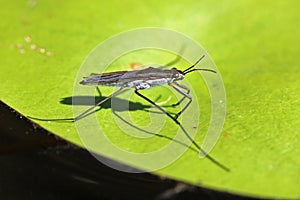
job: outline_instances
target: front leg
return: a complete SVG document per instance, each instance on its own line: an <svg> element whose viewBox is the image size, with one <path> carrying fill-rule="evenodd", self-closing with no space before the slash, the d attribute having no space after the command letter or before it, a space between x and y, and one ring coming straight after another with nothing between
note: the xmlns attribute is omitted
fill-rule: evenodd
<svg viewBox="0 0 300 200"><path fill-rule="evenodd" d="M184 95L183 96L177 103L171 105L174 107L180 105L185 98L187 98L187 95L185 95L190 93L190 89L184 85L180 84L176 82L173 82L168 85L172 86L174 89L176 86L185 90L187 91L185 92L182 91L182 89L180 93ZM177 88L176 90L178 91Z"/></svg>
<svg viewBox="0 0 300 200"><path fill-rule="evenodd" d="M180 112L178 112L175 116L176 119L186 110L191 103L192 102L192 98L189 94L190 90L189 88L183 85L179 84L175 82L172 83L168 85L172 86L172 87L178 92L183 95L183 97L177 104L173 104L172 106L176 106L180 104L186 97L187 99L188 97L189 101ZM185 89L188 92L185 92L179 88Z"/></svg>

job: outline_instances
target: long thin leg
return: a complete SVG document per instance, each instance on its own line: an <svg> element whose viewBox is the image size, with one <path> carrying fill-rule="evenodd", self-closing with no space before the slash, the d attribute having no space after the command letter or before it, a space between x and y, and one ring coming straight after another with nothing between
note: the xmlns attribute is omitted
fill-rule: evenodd
<svg viewBox="0 0 300 200"><path fill-rule="evenodd" d="M122 87L116 91L109 96L104 99L95 105L91 107L79 115L74 118L70 118L69 120L76 121L80 119L85 116L85 115L91 111L95 108L99 106L108 100L120 93L124 88L125 87Z"/></svg>
<svg viewBox="0 0 300 200"><path fill-rule="evenodd" d="M165 114L175 122L181 129L187 137L194 145L197 149L205 155L211 161L224 170L228 172L231 170L225 166L212 157L199 146L187 132L178 120L166 111L161 107L151 100L145 96L143 95L136 89L135 92L136 94L153 105Z"/></svg>
<svg viewBox="0 0 300 200"><path fill-rule="evenodd" d="M73 122L78 120L88 115L90 111L91 111L98 106L99 106L108 100L117 95L121 93L122 90L123 92L124 87L122 87L116 91L109 96L104 99L95 105L91 107L79 115L73 118L68 118L52 119L44 119L28 116L27 116L28 118L37 120L42 121L69 121ZM97 90L100 96L101 96L101 93L97 86Z"/></svg>
<svg viewBox="0 0 300 200"><path fill-rule="evenodd" d="M187 90L188 92L190 91L186 86L173 82L173 84L168 84L171 86L177 91L183 95L184 96L178 103L178 104L182 102L186 97L187 99L188 97L189 101L180 112L178 112L175 116L176 119L186 110L191 103L192 101L192 97L187 93L186 93L179 88L180 87Z"/></svg>
<svg viewBox="0 0 300 200"><path fill-rule="evenodd" d="M177 82L173 82L170 84L169 85L173 87L173 84L181 88L186 90L186 92L184 93L189 94L190 93L190 89L186 86L178 83ZM172 106L176 106L180 105L185 98L187 98L186 94L185 96L184 94L183 96L177 103L172 105Z"/></svg>

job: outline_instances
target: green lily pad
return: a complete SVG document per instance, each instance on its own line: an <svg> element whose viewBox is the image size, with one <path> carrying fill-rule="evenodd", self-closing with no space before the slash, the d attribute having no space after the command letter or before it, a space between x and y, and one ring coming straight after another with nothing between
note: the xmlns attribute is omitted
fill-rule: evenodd
<svg viewBox="0 0 300 200"><path fill-rule="evenodd" d="M152 173L210 188L253 196L280 198L299 198L300 166L299 130L300 120L299 65L296 59L299 53L298 41L300 34L297 28L299 1L276 1L266 0L258 2L250 1L187 1L183 2L165 1L142 1L121 2L79 1L75 3L67 1L42 1L32 0L24 2L5 1L1 7L0 37L1 69L0 98L7 104L24 115L42 118L61 118L73 116L72 97L74 84L78 71L86 57L96 45L117 33L134 28L154 26L176 30L189 36L211 51L211 56L217 65L225 84L227 100L227 113L225 125L220 139L210 154L232 170L227 173L207 159L199 159L196 152L189 148L172 164ZM138 153L152 152L171 143L178 130L174 122L166 118L161 130L154 130L154 136L141 131L133 131L136 138L131 135L122 134L122 130L115 124L117 120L126 127L124 120L128 114L132 122L140 126L147 126L161 114L147 102L135 96L128 98L124 92L124 96L117 97L117 101L129 101L130 112L119 110L113 113L108 103L93 115L86 117L81 123L87 123L96 116L103 129L110 134L104 135L117 147L129 152ZM198 98L201 114L195 139L200 145L203 140L210 120L209 94L204 82L196 74L188 77L192 85L200 88L193 95ZM175 57L169 53L156 51L122 56L108 67L112 70L127 70L135 63L166 63ZM74 123L35 121L51 132L80 146L84 146ZM176 97L166 88L156 88L142 93L166 106L176 102ZM114 158L142 169L149 169L149 167L120 158ZM107 96L113 92L114 88L100 88L102 96ZM190 64L182 60L175 65L182 69ZM182 122L189 131L193 131L192 122ZM79 105L73 105L85 110L89 105L77 101ZM165 108L175 113L180 108ZM163 162L163 156L152 162ZM114 157L109 152L101 152L109 157ZM188 143L184 135L181 142ZM182 144L177 144L178 148L183 148Z"/></svg>

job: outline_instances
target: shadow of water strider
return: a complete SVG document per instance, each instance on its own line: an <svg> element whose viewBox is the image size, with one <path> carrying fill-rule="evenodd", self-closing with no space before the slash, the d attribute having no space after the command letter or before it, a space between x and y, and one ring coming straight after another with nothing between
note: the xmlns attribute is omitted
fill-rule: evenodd
<svg viewBox="0 0 300 200"><path fill-rule="evenodd" d="M174 140L172 137L168 137L168 136L156 133L143 129L131 123L120 115L119 116L118 112L131 111L142 110L146 112L149 112L163 114L165 114L159 111L152 111L148 110L153 106L149 105L143 105L142 103L129 101L116 97L114 97L114 104L113 109L111 105L111 100L109 100L103 103L98 110L93 111L98 113L99 109L112 109L112 113L122 121L131 127L141 132L145 133L172 141L189 149L197 153L198 153L198 150L178 140ZM97 97L91 96L75 96L71 97L66 97L61 100L60 103L67 105L80 106L84 105L89 106L94 106L94 102L99 102L108 97L103 96ZM167 107L172 107L171 105L169 106L164 106ZM160 97L160 96L156 99L157 101Z"/></svg>
<svg viewBox="0 0 300 200"><path fill-rule="evenodd" d="M107 96L96 96L98 97L90 96L74 96L70 97L66 97L62 99L61 99L60 103L63 104L67 105L80 106L86 105L87 106L94 106L96 102L99 102L107 98ZM125 100L117 97L113 97L114 99L114 103L113 110L116 111L120 112L125 111L131 111L140 110L149 111L146 109L148 109L152 107L149 105L143 105L142 103ZM103 109L110 109L112 108L111 103L111 98L99 106ZM129 106L124 106L124 105L128 105Z"/></svg>

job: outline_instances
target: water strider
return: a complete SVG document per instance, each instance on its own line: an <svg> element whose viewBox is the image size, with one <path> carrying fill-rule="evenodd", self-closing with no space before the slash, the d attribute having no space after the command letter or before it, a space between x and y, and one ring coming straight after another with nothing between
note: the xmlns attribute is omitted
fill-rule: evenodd
<svg viewBox="0 0 300 200"><path fill-rule="evenodd" d="M195 68L195 66L207 55L207 51L192 65L186 69L182 71L175 68L169 69L164 69L149 67L145 69L129 71L121 71L105 73L96 74L94 73L89 76L84 78L79 84L85 85L102 86L106 86L119 87L119 89L104 99L88 109L79 115L73 118L67 118L61 120L67 120L76 121L84 117L88 114L95 108L99 106L108 100L117 95L126 88L133 88L135 93L142 98L150 103L161 111L174 121L182 130L188 138L197 148L201 152L209 159L223 169L229 172L229 169L207 154L190 136L181 124L177 119L188 107L192 101L192 97L189 95L190 89L184 85L177 82L185 78L185 75L194 71L206 71L216 73L216 71L209 69ZM173 88L183 96L176 104L173 104L174 107L182 103L184 99L188 98L188 103L174 116L173 116L147 97L143 95L139 92L141 90L150 89L154 87L165 85L166 84Z"/></svg>
<svg viewBox="0 0 300 200"><path fill-rule="evenodd" d="M188 103L184 106L182 110L176 114L173 118L177 119L188 107L192 101L192 97L189 95L190 89L184 85L178 83L177 81L183 80L188 73L198 70L211 72L216 73L216 71L209 69L205 69L193 68L206 56L206 52L191 66L186 69L182 71L175 68L169 69L164 70L159 68L149 67L145 69L140 70L126 71L121 71L105 73L97 74L93 73L89 76L84 78L85 79L79 83L83 85L104 86L108 86L119 87L119 89L106 98L101 101L74 118L68 119L74 121L78 120L94 109L94 108L99 106L106 101L110 99L120 93L123 89L128 88L133 88L136 94L152 104L157 107L159 106L153 102L140 93L139 90L151 89L151 88L167 84L172 87L178 92L183 95L183 98L179 100L176 104L173 104L174 107L182 103L185 98L189 99ZM166 112L160 107L159 109L166 114Z"/></svg>

